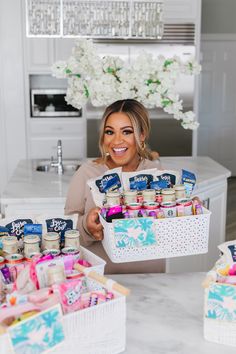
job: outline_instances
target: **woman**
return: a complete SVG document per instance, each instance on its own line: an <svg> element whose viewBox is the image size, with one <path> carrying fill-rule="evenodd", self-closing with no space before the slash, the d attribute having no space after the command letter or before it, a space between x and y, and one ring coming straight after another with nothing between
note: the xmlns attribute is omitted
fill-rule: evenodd
<svg viewBox="0 0 236 354"><path fill-rule="evenodd" d="M64 212L68 214L78 213L78 227L81 237L81 244L102 258L107 262L105 273L109 274L116 273L136 273L165 272L165 260L159 260L145 261L116 264L111 262L103 248L101 241L103 238L103 228L99 221L98 214L100 210L94 203L87 181L91 178L97 177L105 173L108 169L112 169L118 167L122 167L122 171L128 172L153 168L160 168L160 164L158 159L158 154L150 151L146 145L150 130L150 122L147 111L142 104L132 99L128 99L115 102L106 108L101 123L99 145L101 157L93 161L84 163L74 175L70 184Z"/></svg>

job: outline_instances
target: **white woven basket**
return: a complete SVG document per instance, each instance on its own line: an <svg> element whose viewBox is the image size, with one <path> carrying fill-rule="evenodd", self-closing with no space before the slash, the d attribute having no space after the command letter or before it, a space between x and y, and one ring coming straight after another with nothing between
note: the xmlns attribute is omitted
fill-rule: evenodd
<svg viewBox="0 0 236 354"><path fill-rule="evenodd" d="M204 213L200 215L196 215L180 217L160 219L152 219L154 224L156 244L140 247L127 246L123 248L119 248L116 246L114 229L116 221L117 223L121 219L115 220L111 223L107 223L100 215L101 222L104 228L104 238L102 242L105 250L112 262L117 263L156 259L199 254L206 253L208 252L208 242L210 218L211 212L204 208L203 209Z"/></svg>
<svg viewBox="0 0 236 354"><path fill-rule="evenodd" d="M63 316L63 325L66 339L64 343L50 352L58 354L117 354L123 352L125 349L126 337L126 300L125 296L116 293L117 297L109 302L82 310ZM10 341L8 334L0 335L0 354L8 354L12 353Z"/></svg>
<svg viewBox="0 0 236 354"><path fill-rule="evenodd" d="M207 288L206 290L205 288L204 307L204 338L209 341L226 345L235 346L236 346L236 321L228 321L220 319L215 319L206 317L206 316L208 309L207 303L209 288Z"/></svg>
<svg viewBox="0 0 236 354"><path fill-rule="evenodd" d="M232 346L236 346L236 324L235 322L231 322L219 320L212 319L204 317L204 338L209 341L213 342Z"/></svg>
<svg viewBox="0 0 236 354"><path fill-rule="evenodd" d="M80 258L85 260L92 264L92 268L91 266L90 270L93 270L102 275L104 274L104 270L106 263L104 260L85 248L81 246L80 247L81 252L80 254ZM90 291L97 290L99 290L101 287L98 283L88 278L87 279L87 286Z"/></svg>

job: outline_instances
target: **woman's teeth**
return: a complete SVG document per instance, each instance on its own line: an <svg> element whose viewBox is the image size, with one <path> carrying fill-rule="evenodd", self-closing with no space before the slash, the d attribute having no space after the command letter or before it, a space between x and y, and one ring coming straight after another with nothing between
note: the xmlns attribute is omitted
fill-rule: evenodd
<svg viewBox="0 0 236 354"><path fill-rule="evenodd" d="M126 152L127 148L113 148L113 150L116 155L120 155Z"/></svg>

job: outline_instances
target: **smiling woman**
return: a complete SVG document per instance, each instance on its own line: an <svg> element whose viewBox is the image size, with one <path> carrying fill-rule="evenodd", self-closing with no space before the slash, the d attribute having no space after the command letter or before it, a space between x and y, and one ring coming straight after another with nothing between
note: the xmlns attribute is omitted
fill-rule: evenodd
<svg viewBox="0 0 236 354"><path fill-rule="evenodd" d="M150 121L147 111L144 106L137 101L132 99L127 99L114 102L105 111L101 123L100 131L99 146L101 157L93 161L83 164L74 175L70 184L64 213L69 214L78 213L78 227L81 237L81 244L86 247L99 256L106 260L107 264L105 271L107 273L128 273L163 272L165 268L165 262L161 260L115 264L110 261L106 254L100 241L103 239L103 228L99 221L98 215L100 210L94 203L90 189L86 182L91 178L95 178L103 174L109 169L121 167L123 171L129 172L154 168L160 168L160 163L158 159L158 153L150 151L146 143L150 130Z"/></svg>

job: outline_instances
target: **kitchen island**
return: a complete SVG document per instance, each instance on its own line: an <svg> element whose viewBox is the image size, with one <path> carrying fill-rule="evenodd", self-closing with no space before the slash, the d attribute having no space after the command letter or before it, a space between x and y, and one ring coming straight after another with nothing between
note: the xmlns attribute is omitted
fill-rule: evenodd
<svg viewBox="0 0 236 354"><path fill-rule="evenodd" d="M150 274L114 275L112 278L131 289L131 293L127 300L127 344L125 353L130 354L205 354L211 353L218 354L231 354L235 353L235 347L217 344L206 341L203 336L203 305L204 291L201 284L205 276L205 273L187 273L183 274Z"/></svg>
<svg viewBox="0 0 236 354"><path fill-rule="evenodd" d="M225 168L208 157L162 157L161 161L163 168L177 170L185 169L194 172L197 178L197 184L194 193L199 196L204 203L212 211L209 242L209 251L207 255L188 256L170 259L167 261L166 272L177 272L202 271L210 269L218 257L218 253L217 245L225 241L226 204L227 194L227 179L230 175L230 171ZM1 202L1 212L5 217L18 216L26 216L37 215L43 213L53 213L58 216L63 214L64 207L67 190L72 174L68 172L61 176L51 172L37 172L35 167L39 164L39 160L22 160L18 165L5 190L2 195Z"/></svg>

